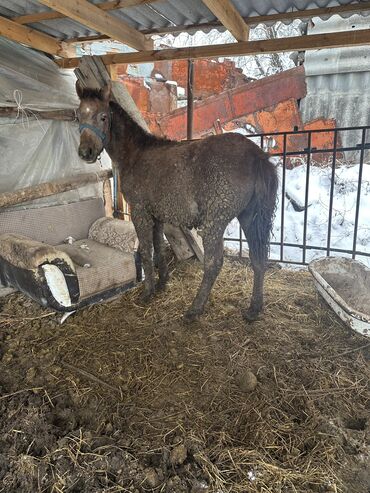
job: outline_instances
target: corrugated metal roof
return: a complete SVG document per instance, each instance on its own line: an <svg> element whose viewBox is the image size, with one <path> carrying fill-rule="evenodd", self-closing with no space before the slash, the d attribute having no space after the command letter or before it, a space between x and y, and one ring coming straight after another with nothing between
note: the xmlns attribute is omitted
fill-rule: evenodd
<svg viewBox="0 0 370 493"><path fill-rule="evenodd" d="M118 17L137 30L144 31L178 26L189 26L214 22L218 20L201 0L160 0L156 2L122 9L110 10L109 14ZM296 10L301 10L352 4L361 4L363 1L343 0L268 0L264 1L258 0L232 0L234 4L243 17L250 17L290 12ZM29 25L52 36L62 39L93 36L99 33L70 19L65 18L48 20ZM23 15L51 11L35 0L0 0L0 15L11 18ZM104 0L92 0L97 5ZM347 13L343 17L351 15Z"/></svg>

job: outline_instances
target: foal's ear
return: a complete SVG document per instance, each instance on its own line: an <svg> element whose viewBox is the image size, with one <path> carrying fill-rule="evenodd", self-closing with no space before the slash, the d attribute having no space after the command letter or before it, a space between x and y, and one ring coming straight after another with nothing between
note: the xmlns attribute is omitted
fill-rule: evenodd
<svg viewBox="0 0 370 493"><path fill-rule="evenodd" d="M77 94L80 99L82 99L83 92L83 88L79 80L77 80L75 86Z"/></svg>
<svg viewBox="0 0 370 493"><path fill-rule="evenodd" d="M101 95L104 102L109 102L111 94L112 86L110 79L106 84L101 90Z"/></svg>

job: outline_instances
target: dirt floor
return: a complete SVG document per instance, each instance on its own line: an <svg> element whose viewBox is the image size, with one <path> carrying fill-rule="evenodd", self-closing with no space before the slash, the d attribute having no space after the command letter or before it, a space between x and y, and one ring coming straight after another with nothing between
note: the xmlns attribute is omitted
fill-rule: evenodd
<svg viewBox="0 0 370 493"><path fill-rule="evenodd" d="M229 493L268 492L280 493L327 492L370 493L370 341L346 328L316 294L309 273L270 268L267 273L266 308L264 318L248 326L242 319L239 308L250 300L251 272L240 263L227 261L202 319L189 327L183 324L181 315L189 304L201 277L201 268L191 261L176 267L167 290L146 306L139 304L139 290L134 290L109 303L84 309L59 326L58 317L21 295L11 295L0 301L0 490L7 493L48 492L58 493L97 492Z"/></svg>

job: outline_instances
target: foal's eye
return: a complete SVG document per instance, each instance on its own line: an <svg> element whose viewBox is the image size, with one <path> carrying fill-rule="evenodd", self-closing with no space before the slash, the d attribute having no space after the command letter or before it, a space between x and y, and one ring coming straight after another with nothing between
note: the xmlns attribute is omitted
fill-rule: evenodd
<svg viewBox="0 0 370 493"><path fill-rule="evenodd" d="M100 116L100 120L103 122L105 122L107 118L107 115L104 113L103 112Z"/></svg>

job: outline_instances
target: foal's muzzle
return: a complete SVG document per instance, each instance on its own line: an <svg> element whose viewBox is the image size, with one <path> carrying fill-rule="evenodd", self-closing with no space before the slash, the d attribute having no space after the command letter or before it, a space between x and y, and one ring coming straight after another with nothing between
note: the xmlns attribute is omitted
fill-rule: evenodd
<svg viewBox="0 0 370 493"><path fill-rule="evenodd" d="M79 157L84 160L90 163L91 163L95 162L97 158L97 154L96 152L91 146L87 145L80 145L78 151Z"/></svg>

